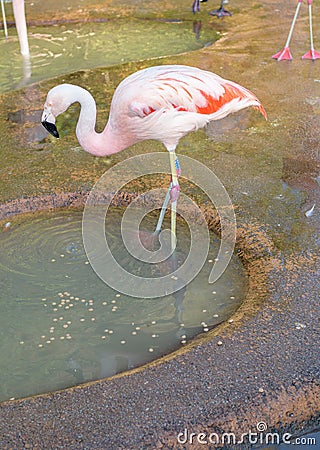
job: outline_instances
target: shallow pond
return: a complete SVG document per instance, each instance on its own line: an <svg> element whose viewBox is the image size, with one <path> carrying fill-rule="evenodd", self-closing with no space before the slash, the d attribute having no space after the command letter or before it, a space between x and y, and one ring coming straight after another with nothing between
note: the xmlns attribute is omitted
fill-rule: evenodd
<svg viewBox="0 0 320 450"><path fill-rule="evenodd" d="M114 290L100 280L89 264L83 245L81 230L82 212L75 210L61 210L57 212L45 212L13 217L10 225L0 234L1 254L0 259L1 281L0 308L2 312L0 320L1 349L0 388L0 400L25 396L59 389L91 380L109 376L140 365L172 351L185 344L199 332L206 332L212 327L229 318L240 305L246 289L246 279L241 262L234 257L222 277L214 284L208 284L209 274L221 243L212 233L210 249L207 260L197 277L183 289L165 297L149 299L128 297ZM141 263L128 258L128 252L121 245L120 229L122 209L114 208L107 219L106 234L116 252L117 259L132 272L140 270ZM178 223L179 237L177 255L182 259L190 238L188 226L180 219ZM157 217L152 215L143 222L144 231L153 232Z"/></svg>
<svg viewBox="0 0 320 450"><path fill-rule="evenodd" d="M168 55L173 55L192 50L198 49L213 42L218 38L218 34L212 29L202 28L201 23L189 21L125 20L118 19L101 22L81 23L69 23L43 27L30 27L28 33L30 52L30 59L24 58L20 55L19 45L15 30L11 29L8 42L3 36L0 41L0 92L4 91L37 81L84 69L108 66L130 61L135 61Z"/></svg>

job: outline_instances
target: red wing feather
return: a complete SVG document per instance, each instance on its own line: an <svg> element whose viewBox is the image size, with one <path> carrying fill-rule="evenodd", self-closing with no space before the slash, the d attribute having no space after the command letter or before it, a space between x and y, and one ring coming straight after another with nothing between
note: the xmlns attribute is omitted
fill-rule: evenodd
<svg viewBox="0 0 320 450"><path fill-rule="evenodd" d="M254 99L258 101L254 95L249 91L244 88L240 88L233 84L225 83L223 86L225 91L224 94L217 98L214 97L202 90L200 90L202 96L206 99L207 103L205 106L200 106L196 105L197 112L201 114L211 114L217 111L223 106L231 101L236 98L240 100L248 98ZM266 119L266 112L261 104L256 107Z"/></svg>

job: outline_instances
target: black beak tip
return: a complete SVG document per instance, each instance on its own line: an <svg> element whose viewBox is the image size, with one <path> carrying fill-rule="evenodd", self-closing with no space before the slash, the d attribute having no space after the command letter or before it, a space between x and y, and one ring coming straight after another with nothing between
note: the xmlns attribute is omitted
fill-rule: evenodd
<svg viewBox="0 0 320 450"><path fill-rule="evenodd" d="M41 122L45 129L52 135L56 138L59 138L59 134L55 124L45 121L43 121Z"/></svg>

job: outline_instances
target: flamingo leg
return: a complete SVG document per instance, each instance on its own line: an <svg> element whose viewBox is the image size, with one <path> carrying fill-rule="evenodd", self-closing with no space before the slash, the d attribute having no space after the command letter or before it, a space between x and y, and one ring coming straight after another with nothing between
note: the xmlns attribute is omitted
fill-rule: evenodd
<svg viewBox="0 0 320 450"><path fill-rule="evenodd" d="M200 0L194 0L192 7L192 10L194 14L195 14L195 13L200 11Z"/></svg>
<svg viewBox="0 0 320 450"><path fill-rule="evenodd" d="M170 193L172 186L172 182L171 182L168 189L164 202L162 206L158 221L155 232L155 234L159 234L161 230L162 224L164 219L165 213L167 209L170 199Z"/></svg>
<svg viewBox="0 0 320 450"><path fill-rule="evenodd" d="M12 2L14 15L20 46L20 50L21 54L25 56L29 55L29 46L28 41L26 21L25 12L25 4L24 0L13 0Z"/></svg>
<svg viewBox="0 0 320 450"><path fill-rule="evenodd" d="M170 156L171 171L173 170L176 180L176 184L174 186L172 173L171 176L171 181L163 203L157 224L154 234L156 235L160 233L165 214L170 200L174 197L178 198L180 189L179 184L177 180L181 173L181 170L178 158L174 152L173 152L169 152ZM171 157L174 160L171 164ZM171 156L172 153L174 153L174 156ZM174 164L174 170L172 167ZM170 192L173 190L173 193Z"/></svg>
<svg viewBox="0 0 320 450"><path fill-rule="evenodd" d="M176 246L176 214L177 202L179 195L180 189L178 181L178 177L180 170L179 163L175 151L169 152L170 158L171 173L172 181L172 186L170 190L171 208L171 250L174 251Z"/></svg>
<svg viewBox="0 0 320 450"><path fill-rule="evenodd" d="M298 2L294 16L292 22L286 42L284 48L272 56L272 58L277 59L277 61L286 60L291 60L293 59L289 47L293 32L294 27L298 16L301 5L301 4L303 0L298 0Z"/></svg>
<svg viewBox="0 0 320 450"><path fill-rule="evenodd" d="M320 53L316 51L315 52L313 40L313 35L312 16L312 0L308 0L309 21L310 35L310 50L302 56L302 59L310 59L315 60L319 58L320 58Z"/></svg>

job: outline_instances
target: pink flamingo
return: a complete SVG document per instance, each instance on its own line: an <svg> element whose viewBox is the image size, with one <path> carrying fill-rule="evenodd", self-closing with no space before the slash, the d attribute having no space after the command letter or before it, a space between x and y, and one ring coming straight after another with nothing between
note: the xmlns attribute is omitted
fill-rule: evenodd
<svg viewBox="0 0 320 450"><path fill-rule="evenodd" d="M266 118L266 113L262 105L253 93L238 84L224 79L213 73L193 67L178 65L166 65L147 68L132 74L121 82L115 91L111 104L108 122L101 133L95 132L96 114L96 102L88 91L76 85L62 84L51 89L48 93L42 117L42 124L54 137L60 137L54 122L57 116L67 110L72 103L79 102L81 106L80 114L76 128L76 133L79 143L85 151L100 157L117 153L140 141L152 139L162 142L169 152L171 172L171 182L160 215L156 232L160 232L164 215L169 202L171 199L171 246L173 251L176 245L176 207L180 189L178 181L181 171L175 151L180 139L190 132L203 127L211 121L222 119L229 114L250 106L256 107Z"/></svg>

